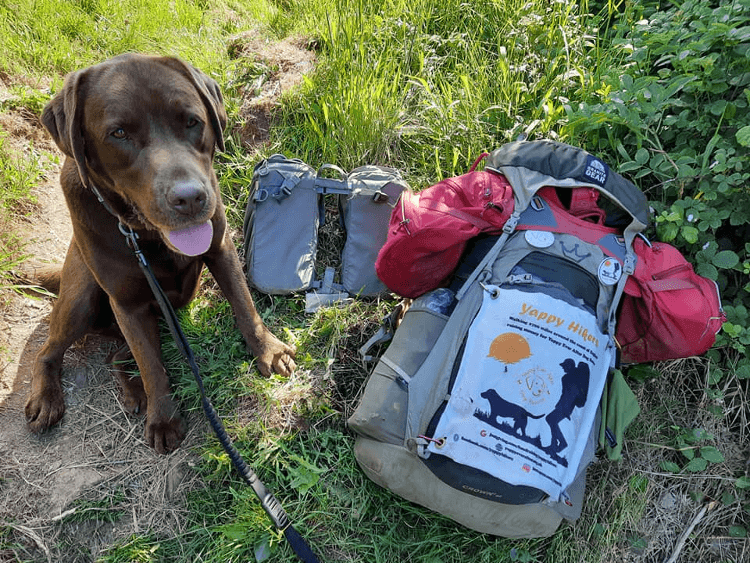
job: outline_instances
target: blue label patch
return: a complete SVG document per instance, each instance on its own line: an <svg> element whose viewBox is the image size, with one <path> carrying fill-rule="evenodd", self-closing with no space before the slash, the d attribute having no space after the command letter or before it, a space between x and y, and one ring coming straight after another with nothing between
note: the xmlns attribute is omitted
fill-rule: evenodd
<svg viewBox="0 0 750 563"><path fill-rule="evenodd" d="M595 184L601 187L605 185L609 171L608 166L599 159L592 155L588 155L587 160L586 167L583 174L583 179L588 182Z"/></svg>

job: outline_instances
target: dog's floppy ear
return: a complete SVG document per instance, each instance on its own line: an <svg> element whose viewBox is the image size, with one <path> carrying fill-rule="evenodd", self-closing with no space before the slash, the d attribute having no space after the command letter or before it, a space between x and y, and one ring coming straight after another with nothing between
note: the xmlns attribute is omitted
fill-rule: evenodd
<svg viewBox="0 0 750 563"><path fill-rule="evenodd" d="M227 123L227 117L221 92L217 83L201 71L179 59L170 57L162 60L171 66L176 67L193 83L208 111L209 116L216 138L216 145L222 153L225 149L223 133Z"/></svg>
<svg viewBox="0 0 750 563"><path fill-rule="evenodd" d="M82 70L71 73L66 76L62 90L56 94L43 110L41 120L57 145L66 156L73 158L76 163L81 180L84 186L88 186L88 177L85 164L85 151L82 127L82 105L79 101L80 90L84 81L86 70Z"/></svg>

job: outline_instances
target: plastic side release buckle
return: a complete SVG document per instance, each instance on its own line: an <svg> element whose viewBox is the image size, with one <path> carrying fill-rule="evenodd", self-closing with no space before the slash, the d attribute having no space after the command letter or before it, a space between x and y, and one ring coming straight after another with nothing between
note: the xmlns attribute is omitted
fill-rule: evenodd
<svg viewBox="0 0 750 563"><path fill-rule="evenodd" d="M289 176L285 176L284 180L279 187L279 191L272 196L279 203L291 195L292 191L297 185L301 180L301 173L296 173Z"/></svg>

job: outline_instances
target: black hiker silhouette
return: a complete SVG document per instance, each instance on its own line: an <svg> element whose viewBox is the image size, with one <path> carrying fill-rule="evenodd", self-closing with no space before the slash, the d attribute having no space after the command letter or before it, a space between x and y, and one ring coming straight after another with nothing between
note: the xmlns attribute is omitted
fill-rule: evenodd
<svg viewBox="0 0 750 563"><path fill-rule="evenodd" d="M559 427L559 423L572 415L574 408L582 408L585 404L588 392L590 373L588 364L580 361L576 367L575 360L568 358L560 364L565 373L562 379L562 394L554 410L547 415L545 419L549 425L552 439L550 446L546 449L551 453L556 454L565 449L568 445Z"/></svg>

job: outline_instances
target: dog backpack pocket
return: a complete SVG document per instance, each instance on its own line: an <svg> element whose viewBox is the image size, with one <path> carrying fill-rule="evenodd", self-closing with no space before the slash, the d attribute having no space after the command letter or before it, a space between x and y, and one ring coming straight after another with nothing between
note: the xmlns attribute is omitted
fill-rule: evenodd
<svg viewBox="0 0 750 563"><path fill-rule="evenodd" d="M364 296L373 296L386 292L387 288L378 277L375 270L375 262L381 248L385 242L392 210L400 195L408 186L396 169L371 165L359 167L351 171L347 177L348 193L339 196L340 212L346 237L341 256L342 267L341 280L345 290L353 295Z"/></svg>
<svg viewBox="0 0 750 563"><path fill-rule="evenodd" d="M563 519L575 520L580 514L584 497L586 468L593 458L599 436L601 396L615 359L615 310L628 274L634 270L633 239L646 225L648 214L645 197L630 183L609 170L604 163L579 149L548 141L510 143L491 153L486 166L507 179L513 190L514 210L499 235L471 240L458 270L449 286L423 295L414 314L408 310L393 337L393 342L373 370L360 401L347 423L356 432L355 455L364 472L378 484L405 498L443 514L474 530L506 537L542 537L552 535ZM580 200L581 189L601 192L624 219L606 227ZM442 317L425 316L425 305L446 292L454 298L440 309ZM569 194L570 209L561 203L557 192ZM410 342L423 336L418 347L410 348Z"/></svg>
<svg viewBox="0 0 750 563"><path fill-rule="evenodd" d="M660 242L649 243L640 237L635 240L634 249L638 260L634 274L627 280L617 327L617 340L621 347L621 360L629 364L680 358L702 354L713 345L716 335L726 318L722 308L718 287L714 281L698 275L677 249L668 244Z"/></svg>
<svg viewBox="0 0 750 563"><path fill-rule="evenodd" d="M315 281L315 260L318 242L319 212L319 195L315 186L316 170L298 159L288 159L280 154L274 154L256 165L253 174L249 200L244 219L244 247L248 282L255 288L268 294L285 294L309 289Z"/></svg>

